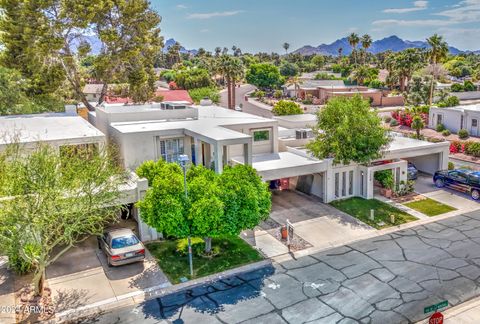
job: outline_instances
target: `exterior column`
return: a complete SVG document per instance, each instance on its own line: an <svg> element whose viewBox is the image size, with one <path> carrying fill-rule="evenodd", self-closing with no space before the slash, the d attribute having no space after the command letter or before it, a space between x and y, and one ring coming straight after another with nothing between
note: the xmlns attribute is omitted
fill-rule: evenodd
<svg viewBox="0 0 480 324"><path fill-rule="evenodd" d="M217 143L215 146L214 151L214 160L215 172L217 173L221 173L223 170L223 145Z"/></svg>
<svg viewBox="0 0 480 324"><path fill-rule="evenodd" d="M247 165L252 165L252 144L250 143L245 143L244 146L244 164Z"/></svg>
<svg viewBox="0 0 480 324"><path fill-rule="evenodd" d="M202 142L196 138L194 139L195 153L195 163L198 167L198 165L202 165L203 158L202 153Z"/></svg>

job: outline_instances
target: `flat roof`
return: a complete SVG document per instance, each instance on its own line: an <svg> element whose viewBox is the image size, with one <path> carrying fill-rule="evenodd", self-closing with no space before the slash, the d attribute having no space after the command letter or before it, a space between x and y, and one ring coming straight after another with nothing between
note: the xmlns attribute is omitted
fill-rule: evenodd
<svg viewBox="0 0 480 324"><path fill-rule="evenodd" d="M447 142L443 142L435 143L422 140L419 140L407 137L402 136L395 133L391 135L393 135L393 139L386 150L388 152L392 152L401 150L412 149L425 148L429 147L438 146L442 144L449 143Z"/></svg>
<svg viewBox="0 0 480 324"><path fill-rule="evenodd" d="M5 138L4 134L8 136L17 136L19 143L25 143L43 141L47 141L70 140L84 138L96 138L105 137L105 135L81 117L76 115L70 115L63 113L50 113L46 114L20 115L4 116L0 117L0 144L10 144L14 138Z"/></svg>
<svg viewBox="0 0 480 324"><path fill-rule="evenodd" d="M290 115L282 116L274 116L273 118L278 120L296 122L315 122L317 121L317 117L315 116L317 115L305 113L307 114Z"/></svg>
<svg viewBox="0 0 480 324"><path fill-rule="evenodd" d="M112 123L111 127L123 134L149 132L169 130L187 130L207 137L216 140L227 140L248 138L251 136L246 134L226 128L225 126L230 126L248 124L256 124L276 122L275 120L214 106L192 106L198 110L198 119L189 119L172 121L160 120L147 121L127 122Z"/></svg>
<svg viewBox="0 0 480 324"><path fill-rule="evenodd" d="M442 108L438 107L434 107L434 108L445 109L451 110L462 111L462 112L466 110L471 111L480 111L480 104L473 104L471 105L462 105L451 107Z"/></svg>

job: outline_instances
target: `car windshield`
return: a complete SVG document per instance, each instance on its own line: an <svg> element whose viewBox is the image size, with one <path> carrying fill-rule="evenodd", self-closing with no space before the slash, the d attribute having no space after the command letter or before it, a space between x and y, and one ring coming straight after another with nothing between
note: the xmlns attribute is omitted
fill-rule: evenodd
<svg viewBox="0 0 480 324"><path fill-rule="evenodd" d="M118 249L127 247L135 245L139 243L139 241L137 237L133 235L128 236L118 237L112 239L111 246L114 249Z"/></svg>

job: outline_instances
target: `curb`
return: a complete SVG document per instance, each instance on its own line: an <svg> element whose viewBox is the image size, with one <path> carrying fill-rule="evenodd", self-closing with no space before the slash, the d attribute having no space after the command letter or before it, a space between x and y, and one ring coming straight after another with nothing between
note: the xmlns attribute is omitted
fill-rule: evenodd
<svg viewBox="0 0 480 324"><path fill-rule="evenodd" d="M224 271L223 272L192 280L187 282L174 285L168 284L164 284L129 293L80 307L73 309L66 310L56 314L54 319L49 323L58 323L66 321L70 321L98 313L124 306L132 306L138 303L170 294L183 290L187 288L191 288L213 282L223 278L259 269L272 264L270 259L263 260L236 268Z"/></svg>

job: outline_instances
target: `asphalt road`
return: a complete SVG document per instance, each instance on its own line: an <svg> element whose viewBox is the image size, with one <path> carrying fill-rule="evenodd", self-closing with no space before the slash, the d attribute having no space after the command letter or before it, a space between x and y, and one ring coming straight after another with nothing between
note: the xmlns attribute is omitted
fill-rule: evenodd
<svg viewBox="0 0 480 324"><path fill-rule="evenodd" d="M221 280L212 284L188 290L145 302L134 307L126 307L88 319L88 322L108 323L261 323L412 323L427 317L423 312L424 307L446 300L453 306L480 295L480 211L471 213L400 231L298 259L278 264L263 269Z"/></svg>

